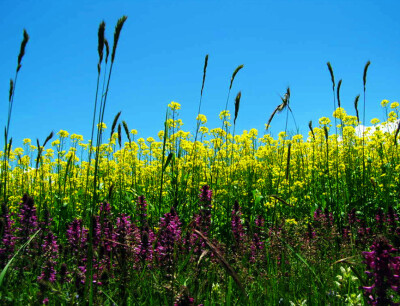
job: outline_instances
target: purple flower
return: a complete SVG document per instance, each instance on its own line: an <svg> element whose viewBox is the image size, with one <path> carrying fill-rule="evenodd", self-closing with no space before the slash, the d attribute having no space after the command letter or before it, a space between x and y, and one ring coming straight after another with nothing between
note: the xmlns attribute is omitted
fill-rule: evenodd
<svg viewBox="0 0 400 306"><path fill-rule="evenodd" d="M174 260L174 249L176 244L180 242L181 238L181 223L177 214L174 208L172 207L169 213L165 214L163 218L160 219L160 229L158 234L158 238L156 247L156 251L158 256L158 260L161 266L165 267L167 271L171 270Z"/></svg>
<svg viewBox="0 0 400 306"><path fill-rule="evenodd" d="M11 258L14 252L14 248L17 237L14 236L12 226L14 222L10 218L7 207L5 203L1 205L0 228L1 239L0 244L0 268L4 267L7 260Z"/></svg>
<svg viewBox="0 0 400 306"><path fill-rule="evenodd" d="M390 296L388 296L388 290L391 289L398 291L400 284L399 276L400 268L400 257L391 256L398 251L391 246L386 238L380 237L375 240L375 241L370 248L371 252L364 252L362 253L365 259L364 263L367 265L367 271L365 272L369 278L373 280L373 284L369 286L363 286L364 294L368 299L368 303L372 305L391 305L393 304Z"/></svg>
<svg viewBox="0 0 400 306"><path fill-rule="evenodd" d="M146 261L148 266L150 269L153 258L153 250L152 245L155 239L155 235L154 234L151 230L146 222L144 225L140 235L140 243L137 249L137 254L138 258L142 263L146 263Z"/></svg>
<svg viewBox="0 0 400 306"><path fill-rule="evenodd" d="M257 258L262 260L264 256L263 256L262 252L264 249L264 243L262 238L263 232L264 222L265 222L263 217L262 216L258 216L255 221L255 226L256 224L255 230L250 248L251 248L251 253L250 262L255 263Z"/></svg>
<svg viewBox="0 0 400 306"><path fill-rule="evenodd" d="M68 241L68 248L71 252L73 256L80 256L77 254L80 254L86 250L87 244L88 229L84 228L82 222L82 220L78 219L76 219L72 221L72 222L67 228L66 232L66 236Z"/></svg>
<svg viewBox="0 0 400 306"><path fill-rule="evenodd" d="M143 227L147 219L147 203L144 196L142 195L143 196L139 196L137 202L137 208L139 219L140 226Z"/></svg>
<svg viewBox="0 0 400 306"><path fill-rule="evenodd" d="M203 233L207 238L211 222L211 211L212 191L208 185L204 185L201 189L199 196L199 203L200 209L199 213L195 214L194 221L192 225L192 229L196 229ZM189 252L193 251L194 254L199 256L205 248L205 244L204 240L199 237L193 230L188 230L185 240L185 244ZM192 259L196 260L195 258Z"/></svg>
<svg viewBox="0 0 400 306"><path fill-rule="evenodd" d="M50 259L48 259L42 267L42 271L40 276L38 277L38 281L42 280L43 281L47 281L52 283L55 282L56 278L56 274L55 267L56 263L54 260Z"/></svg>
<svg viewBox="0 0 400 306"><path fill-rule="evenodd" d="M242 215L240 207L237 200L236 199L231 215L231 226L236 246L239 246L245 234L244 231L242 223L241 216Z"/></svg>
<svg viewBox="0 0 400 306"><path fill-rule="evenodd" d="M34 202L33 198L25 194L22 199L22 203L20 205L20 213L18 214L19 220L19 230L21 237L24 243L30 236L38 230L38 223L36 213L36 209L34 206Z"/></svg>

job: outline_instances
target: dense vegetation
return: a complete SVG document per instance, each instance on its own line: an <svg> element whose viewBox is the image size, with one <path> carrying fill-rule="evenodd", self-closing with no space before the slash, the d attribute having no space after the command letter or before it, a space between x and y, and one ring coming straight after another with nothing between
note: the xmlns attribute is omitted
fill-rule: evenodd
<svg viewBox="0 0 400 306"><path fill-rule="evenodd" d="M25 31L18 60L17 75L10 85L8 120L5 131L5 146L2 152L0 190L2 201L0 221L0 299L3 304L81 304L184 305L239 304L300 305L311 304L386 305L400 302L400 224L398 216L400 184L400 161L397 137L399 132L398 102L381 101L387 118L371 120L372 127L361 127L358 106L360 95L355 100L354 115L349 115L340 105L340 81L336 85L332 66L327 63L332 81L334 112L332 118L322 117L316 127L310 122L308 135L290 135L286 129L275 140L269 132L269 127L279 112L286 113L286 124L291 113L289 88L270 118L262 135L255 129L236 134L235 128L239 113L241 93L236 94L233 121L228 110L229 95L236 75L244 66L239 65L232 75L225 110L220 113L221 127L207 128L207 118L201 114L201 97L195 133L183 130L179 112L181 105L176 102L169 103L164 126L156 138L136 139L137 131L129 129L118 113L109 131L103 120L110 80L119 36L126 18L122 17L117 23L111 52L105 36L105 24L101 23L99 29L99 46L98 81L90 141L61 129L54 140L52 132L42 144L25 139L22 147L13 148L9 133L15 85L29 37ZM364 71L364 117L368 62ZM206 55L201 93L204 88L208 59ZM106 132L110 137L103 143ZM105 85L100 83L104 74Z"/></svg>

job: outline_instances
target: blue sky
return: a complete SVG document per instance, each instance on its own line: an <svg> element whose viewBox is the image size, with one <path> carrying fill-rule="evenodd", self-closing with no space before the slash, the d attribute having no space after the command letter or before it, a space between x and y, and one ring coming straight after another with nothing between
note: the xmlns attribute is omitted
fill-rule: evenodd
<svg viewBox="0 0 400 306"><path fill-rule="evenodd" d="M180 116L184 123L183 129L194 131L200 93L205 54L210 54L201 112L208 117L208 128L220 127L218 115L225 105L231 74L238 65L244 64L233 85L229 107L233 113L235 97L238 91L243 91L236 131L254 128L261 130L289 85L291 89L291 104L300 132L307 133L309 119L316 125L319 117L332 115L333 103L330 76L325 62L331 61L337 81L342 78L341 101L348 113L354 114L353 103L355 96L362 93L362 76L365 63L371 61L367 82L367 120L374 117L383 118L384 112L379 104L382 99L399 101L400 67L399 20L398 15L399 1L148 1L17 1L1 0L0 5L0 27L1 45L0 94L1 100L0 124L5 126L8 100L9 79L14 76L23 29L27 30L30 36L17 84L10 132L16 145L21 145L24 137L43 141L50 131L64 130L90 137L97 72L97 29L103 19L106 23L106 37L112 43L115 24L122 15L128 16L119 41L106 109L105 122L109 127L117 111L123 111L120 118L139 131L139 137L155 136L162 129L167 105L171 100L181 103ZM282 113L272 121L272 131L275 135L284 128L284 117ZM293 120L289 129L294 130Z"/></svg>

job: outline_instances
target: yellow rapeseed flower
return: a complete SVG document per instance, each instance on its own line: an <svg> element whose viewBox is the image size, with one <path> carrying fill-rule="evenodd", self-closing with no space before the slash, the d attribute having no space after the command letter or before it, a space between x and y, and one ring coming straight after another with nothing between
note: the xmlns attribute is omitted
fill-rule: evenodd
<svg viewBox="0 0 400 306"><path fill-rule="evenodd" d="M27 138L25 138L24 140L23 138L23 143L24 145L30 143L31 143L31 139Z"/></svg>
<svg viewBox="0 0 400 306"><path fill-rule="evenodd" d="M173 101L169 104L168 103L168 107L172 110L175 111L181 109L181 105L178 103Z"/></svg>
<svg viewBox="0 0 400 306"><path fill-rule="evenodd" d="M292 225L296 225L299 223L294 219L287 219L285 220L286 224Z"/></svg>
<svg viewBox="0 0 400 306"><path fill-rule="evenodd" d="M388 105L389 101L385 99L381 101L381 106L384 107L387 105Z"/></svg>
<svg viewBox="0 0 400 306"><path fill-rule="evenodd" d="M319 119L319 124L323 125L327 125L330 124L331 121L330 120L328 117L323 117Z"/></svg>
<svg viewBox="0 0 400 306"><path fill-rule="evenodd" d="M398 107L399 105L399 103L398 102L395 102L391 103L390 107L393 109Z"/></svg>
<svg viewBox="0 0 400 306"><path fill-rule="evenodd" d="M61 130L56 134L60 136L60 138L65 138L69 136L69 133L68 132L64 130Z"/></svg>
<svg viewBox="0 0 400 306"><path fill-rule="evenodd" d="M219 116L220 120L226 119L229 120L230 118L230 114L229 110L224 110L220 112Z"/></svg>
<svg viewBox="0 0 400 306"><path fill-rule="evenodd" d="M100 131L100 129L103 130L107 128L106 124L104 122L100 122L102 123L97 124L97 127Z"/></svg>
<svg viewBox="0 0 400 306"><path fill-rule="evenodd" d="M197 120L201 122L203 124L207 123L207 119L205 115L201 114L199 114L196 119Z"/></svg>
<svg viewBox="0 0 400 306"><path fill-rule="evenodd" d="M379 123L380 123L380 120L378 118L374 118L371 120L371 124L375 125Z"/></svg>

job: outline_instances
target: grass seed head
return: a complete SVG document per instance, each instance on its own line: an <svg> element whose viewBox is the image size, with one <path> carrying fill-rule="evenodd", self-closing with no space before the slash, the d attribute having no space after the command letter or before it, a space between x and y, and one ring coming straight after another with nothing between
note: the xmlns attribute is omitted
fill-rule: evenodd
<svg viewBox="0 0 400 306"><path fill-rule="evenodd" d="M330 62L328 61L327 63L328 69L330 73L331 77L332 85L333 91L335 87L335 82L334 73Z"/></svg>
<svg viewBox="0 0 400 306"><path fill-rule="evenodd" d="M102 21L99 26L98 33L98 52L99 56L98 69L99 74L100 72L101 63L103 58L103 53L105 37L105 23L106 22Z"/></svg>
<svg viewBox="0 0 400 306"><path fill-rule="evenodd" d="M238 114L240 102L241 97L241 93L240 90L235 99L235 112L234 119L234 123L235 125L236 121Z"/></svg>
<svg viewBox="0 0 400 306"><path fill-rule="evenodd" d="M338 107L341 107L340 96L340 88L342 83L342 79L340 79L338 83L337 90L337 95Z"/></svg>
<svg viewBox="0 0 400 306"><path fill-rule="evenodd" d="M23 35L23 39L21 43L20 52L18 56L18 60L17 73L20 70L21 66L21 62L23 57L25 53L25 49L27 44L29 40L29 36L25 29L24 28Z"/></svg>
<svg viewBox="0 0 400 306"><path fill-rule="evenodd" d="M363 78L364 92L365 90L366 84L367 72L371 62L369 61L368 61L365 66L364 69Z"/></svg>
<svg viewBox="0 0 400 306"><path fill-rule="evenodd" d="M233 84L234 78L235 80L236 74L244 67L243 63L242 65L239 65L235 70L232 75L229 89L231 89Z"/></svg>
<svg viewBox="0 0 400 306"><path fill-rule="evenodd" d="M112 48L111 63L113 63L114 62L116 50L120 34L121 31L124 24L127 19L127 16L122 16L118 21L116 26L115 28L114 37L113 50Z"/></svg>

